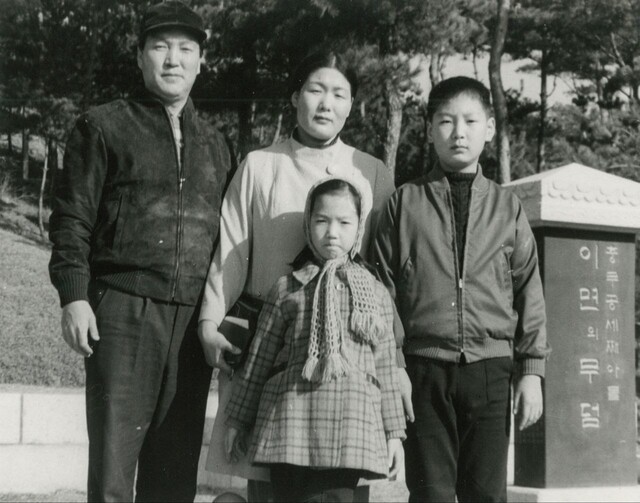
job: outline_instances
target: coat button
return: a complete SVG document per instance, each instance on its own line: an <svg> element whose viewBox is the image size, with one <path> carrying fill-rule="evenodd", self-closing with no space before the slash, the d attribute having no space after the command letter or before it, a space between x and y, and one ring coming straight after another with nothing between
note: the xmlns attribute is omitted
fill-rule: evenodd
<svg viewBox="0 0 640 503"><path fill-rule="evenodd" d="M337 172L337 167L332 165L333 166L327 166L326 168L326 172L330 175L335 175Z"/></svg>
<svg viewBox="0 0 640 503"><path fill-rule="evenodd" d="M340 283L337 283L339 284L335 284L337 285L335 286L337 290L343 290L344 288L344 284Z"/></svg>

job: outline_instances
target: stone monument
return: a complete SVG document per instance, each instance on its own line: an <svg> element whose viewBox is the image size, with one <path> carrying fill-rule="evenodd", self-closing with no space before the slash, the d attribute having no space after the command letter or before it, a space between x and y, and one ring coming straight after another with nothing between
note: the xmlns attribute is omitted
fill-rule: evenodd
<svg viewBox="0 0 640 503"><path fill-rule="evenodd" d="M536 238L547 309L549 342L552 348L544 383L545 414L536 425L515 435L514 485L535 488L584 488L628 486L635 489L632 499L639 501L636 441L634 301L635 281L635 237L640 228L640 184L578 164L572 164L506 184L521 198ZM511 493L510 500L543 501L524 497L524 493ZM612 500L627 499L616 492L610 493Z"/></svg>

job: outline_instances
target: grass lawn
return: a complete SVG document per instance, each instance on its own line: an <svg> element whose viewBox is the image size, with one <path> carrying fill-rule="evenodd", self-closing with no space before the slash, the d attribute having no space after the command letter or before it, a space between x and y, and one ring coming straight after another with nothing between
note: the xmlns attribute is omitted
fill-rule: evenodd
<svg viewBox="0 0 640 503"><path fill-rule="evenodd" d="M8 230L7 217L11 212L6 203L0 203L3 217L0 221L0 303L0 348L0 384L27 384L57 386L81 386L85 383L82 359L67 346L60 334L60 309L56 291L50 284L47 269L50 251L48 246L40 242L38 237L28 232L17 234Z"/></svg>

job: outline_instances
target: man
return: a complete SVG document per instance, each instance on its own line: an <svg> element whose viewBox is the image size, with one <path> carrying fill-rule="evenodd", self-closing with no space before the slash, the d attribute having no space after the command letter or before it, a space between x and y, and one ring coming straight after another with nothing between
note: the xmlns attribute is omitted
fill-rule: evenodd
<svg viewBox="0 0 640 503"><path fill-rule="evenodd" d="M198 307L218 232L219 211L224 188L232 170L232 157L222 136L198 118L189 95L200 68L206 33L199 15L176 0L151 6L142 17L137 57L146 90L131 99L116 101L94 108L79 118L67 144L63 171L58 182L49 229L53 247L50 265L50 277L59 294L62 307L62 335L73 349L85 357L87 414L89 440L88 501L132 501L137 466L136 501L194 501L197 471L211 373L197 336Z"/></svg>

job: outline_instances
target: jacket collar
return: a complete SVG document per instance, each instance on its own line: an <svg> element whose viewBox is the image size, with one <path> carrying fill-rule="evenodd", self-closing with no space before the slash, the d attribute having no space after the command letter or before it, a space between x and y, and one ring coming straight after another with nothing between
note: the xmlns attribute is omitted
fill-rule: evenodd
<svg viewBox="0 0 640 503"><path fill-rule="evenodd" d="M309 261L305 265L298 269L292 272L292 274L297 281L303 286L309 283L319 273L321 269L316 263Z"/></svg>
<svg viewBox="0 0 640 503"><path fill-rule="evenodd" d="M150 108L165 108L164 104L158 97L143 86L139 86L132 94L132 99L141 104ZM195 113L195 108L191 97L188 98L183 108L181 113L185 121L191 120Z"/></svg>
<svg viewBox="0 0 640 503"><path fill-rule="evenodd" d="M450 188L446 175L438 162L429 173L425 176L425 182L436 189L441 190L449 190ZM489 180L483 175L481 166L478 164L477 172L472 183L471 188L481 193L487 191L489 186Z"/></svg>

